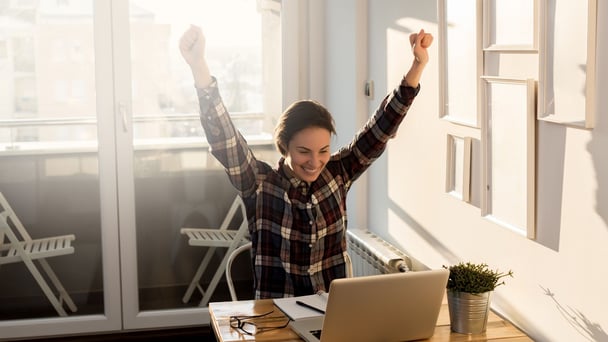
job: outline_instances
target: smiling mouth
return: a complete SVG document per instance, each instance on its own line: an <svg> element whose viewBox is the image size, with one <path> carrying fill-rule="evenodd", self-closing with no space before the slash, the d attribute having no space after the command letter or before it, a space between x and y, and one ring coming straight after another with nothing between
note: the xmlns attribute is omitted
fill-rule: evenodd
<svg viewBox="0 0 608 342"><path fill-rule="evenodd" d="M312 168L307 168L303 167L302 169L307 173L311 173L312 174L317 172L318 170L317 168L311 169Z"/></svg>

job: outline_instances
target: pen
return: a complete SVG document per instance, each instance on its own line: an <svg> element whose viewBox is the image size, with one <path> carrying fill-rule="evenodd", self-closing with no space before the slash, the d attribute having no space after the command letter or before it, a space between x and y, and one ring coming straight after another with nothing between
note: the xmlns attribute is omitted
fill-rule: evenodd
<svg viewBox="0 0 608 342"><path fill-rule="evenodd" d="M324 313L326 312L318 308L306 303L299 300L297 300L296 303L297 304L313 310L322 314L326 314Z"/></svg>

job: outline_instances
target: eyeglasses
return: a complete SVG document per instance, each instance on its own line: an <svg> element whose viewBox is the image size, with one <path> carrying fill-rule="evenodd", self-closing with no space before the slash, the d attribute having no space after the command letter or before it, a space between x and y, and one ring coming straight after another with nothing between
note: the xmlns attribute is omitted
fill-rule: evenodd
<svg viewBox="0 0 608 342"><path fill-rule="evenodd" d="M285 320L284 316L267 317L275 311L273 310L266 313L249 316L230 316L230 326L234 329L241 331L241 332L252 336L264 332L284 328L288 326L290 319L285 322L276 323L277 320ZM254 321L260 319L264 319L262 323L261 321L256 322Z"/></svg>

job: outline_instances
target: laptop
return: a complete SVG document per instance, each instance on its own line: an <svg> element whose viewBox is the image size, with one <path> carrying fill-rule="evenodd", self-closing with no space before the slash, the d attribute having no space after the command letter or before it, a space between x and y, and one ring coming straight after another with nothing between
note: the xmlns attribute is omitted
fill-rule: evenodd
<svg viewBox="0 0 608 342"><path fill-rule="evenodd" d="M320 316L300 319L290 322L291 329L307 342L321 341L406 341L429 338L433 335L445 292L449 271L445 269L431 270L337 279L331 283L324 317Z"/></svg>

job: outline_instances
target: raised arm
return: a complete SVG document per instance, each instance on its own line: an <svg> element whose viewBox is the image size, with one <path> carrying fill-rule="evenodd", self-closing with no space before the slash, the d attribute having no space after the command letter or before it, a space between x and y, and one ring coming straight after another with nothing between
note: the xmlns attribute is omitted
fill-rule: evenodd
<svg viewBox="0 0 608 342"><path fill-rule="evenodd" d="M190 67L197 88L206 88L211 84L212 80L211 76L205 57L205 37L200 27L192 25L182 36L179 42L179 48L183 58Z"/></svg>
<svg viewBox="0 0 608 342"><path fill-rule="evenodd" d="M416 88L418 85L423 71L429 59L427 48L433 43L433 37L430 33L425 33L422 28L419 33L414 33L410 35L410 42L414 56L414 60L410 69L405 76L405 80L409 86Z"/></svg>

